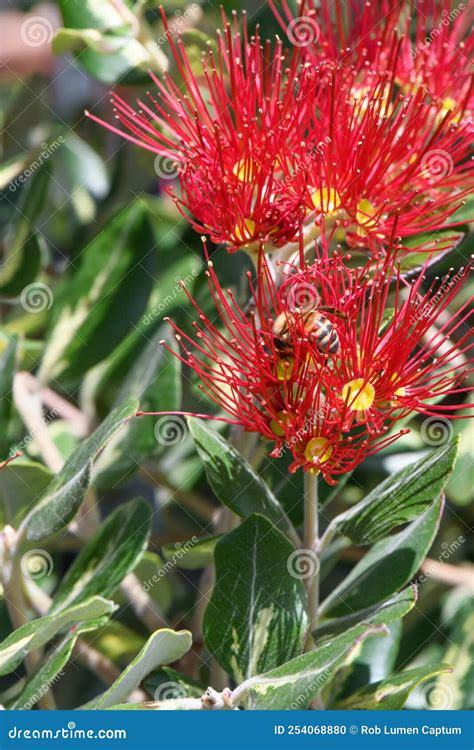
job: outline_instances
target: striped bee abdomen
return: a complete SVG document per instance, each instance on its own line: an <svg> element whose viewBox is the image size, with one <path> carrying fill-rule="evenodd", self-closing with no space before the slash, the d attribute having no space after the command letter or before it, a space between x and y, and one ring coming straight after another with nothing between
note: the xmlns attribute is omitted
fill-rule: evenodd
<svg viewBox="0 0 474 750"><path fill-rule="evenodd" d="M317 346L321 351L332 354L335 354L339 351L340 345L339 337L336 329L331 321L323 315L319 313L315 322L313 330L313 337Z"/></svg>

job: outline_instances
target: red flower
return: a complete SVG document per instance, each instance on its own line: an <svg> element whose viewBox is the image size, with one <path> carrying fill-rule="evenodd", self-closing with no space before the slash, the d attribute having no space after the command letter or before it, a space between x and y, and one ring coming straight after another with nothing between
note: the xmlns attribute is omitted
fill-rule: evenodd
<svg viewBox="0 0 474 750"><path fill-rule="evenodd" d="M148 101L138 101L139 111L135 110L118 96L112 95L117 117L124 129L119 129L91 115L94 120L138 145L174 162L181 189L181 198L174 198L182 210L191 213L193 226L201 233L209 235L214 242L227 244L232 249L249 246L256 250L262 240L277 247L295 238L300 225L299 196L282 189L282 164L301 139L315 94L306 86L304 70L299 69L300 57L296 52L289 61L284 57L282 43L279 39L272 50L269 42L261 42L258 31L249 39L245 20L241 34L235 16L233 25L226 22L224 35L218 34L216 54L211 47L201 63L201 74L196 74L180 38L176 44L170 34L166 34L181 81L178 86L167 73L162 82L151 73L157 92L148 94Z"/></svg>
<svg viewBox="0 0 474 750"><path fill-rule="evenodd" d="M359 82L367 75L383 73L392 69L396 61L397 83L403 92L413 91L413 87L419 87L429 94L432 102L443 115L449 110L453 111L458 121L472 116L474 101L472 81L472 62L474 43L472 32L473 6L468 3L453 4L450 0L420 0L415 4L398 0L380 0L376 2L363 2L352 0L303 0L295 16L286 0L271 0L271 5L290 42L300 48L308 60L317 65L331 60L341 67L352 68Z"/></svg>
<svg viewBox="0 0 474 750"><path fill-rule="evenodd" d="M327 93L319 96L310 128L313 140L323 145L308 156L308 146L304 142L287 159L288 186L298 196L304 193L308 221L332 223L336 240L346 239L350 246L369 247L376 255L389 241L396 222L398 236L404 237L431 232L450 225L448 219L461 205L472 189L472 167L470 162L472 131L470 123L457 123L453 115L439 111L439 118L434 118L430 98L419 89L412 95L396 94L395 72L372 79L362 86L344 69L324 66L313 75L327 79ZM421 241L419 249L427 250L426 245ZM447 246L454 243L450 236Z"/></svg>
<svg viewBox="0 0 474 750"><path fill-rule="evenodd" d="M285 267L283 283L276 289L265 256L260 255L256 288L250 280L251 304L249 313L240 307L230 291L223 292L210 262L207 273L209 288L216 306L217 321L211 321L188 294L197 314L192 337L174 326L181 350L179 358L199 375L201 389L230 416L216 417L260 434L274 443L273 457L288 449L293 455L292 471L301 466L306 470L320 471L328 482L358 465L365 457L397 439L406 430L390 431L395 423L412 412L450 416L459 406L432 404L431 399L470 390L461 382L467 371L472 371L472 359L459 360L467 352L467 333L461 330L467 317L467 305L441 325L437 334L430 333L467 276L465 269L439 289L432 286L426 294L421 291L422 277L409 288L407 301L402 301L405 282L397 272L393 302L389 299L390 282L395 272L390 256L373 272L369 265L350 270L340 255L329 256L327 249L319 250L316 262L299 270L291 266ZM451 334L458 333L458 344L450 343Z"/></svg>

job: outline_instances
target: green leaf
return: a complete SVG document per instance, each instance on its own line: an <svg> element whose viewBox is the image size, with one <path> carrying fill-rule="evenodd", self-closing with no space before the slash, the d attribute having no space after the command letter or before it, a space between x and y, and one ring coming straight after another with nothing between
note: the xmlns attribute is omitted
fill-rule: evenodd
<svg viewBox="0 0 474 750"><path fill-rule="evenodd" d="M71 131L64 137L64 145L58 156L58 168L64 181L62 184L65 191L69 193L74 203L74 195L80 195L84 190L98 200L105 198L109 190L109 181L104 161L88 143L77 136L77 134Z"/></svg>
<svg viewBox="0 0 474 750"><path fill-rule="evenodd" d="M449 217L448 222L465 222L466 224L470 223L474 221L474 197L469 197L464 203L453 215Z"/></svg>
<svg viewBox="0 0 474 750"><path fill-rule="evenodd" d="M42 539L58 531L70 522L80 507L89 483L92 466L97 455L118 430L136 413L138 406L136 400L130 399L112 412L89 438L83 441L75 452L52 481L36 506L25 519L22 526L30 540Z"/></svg>
<svg viewBox="0 0 474 750"><path fill-rule="evenodd" d="M347 668L347 677L344 682L343 690L336 694L341 698L347 696L364 686L387 678L391 675L395 667L400 645L403 628L402 620L395 620L388 627L387 637L365 640Z"/></svg>
<svg viewBox="0 0 474 750"><path fill-rule="evenodd" d="M411 692L417 685L435 675L450 671L447 665L440 664L421 667L393 675L384 680L368 685L349 696L337 702L333 708L339 710L399 710L403 708Z"/></svg>
<svg viewBox="0 0 474 750"><path fill-rule="evenodd" d="M182 569L189 570L196 570L201 569L212 563L214 558L214 552L216 545L221 537L218 535L200 538L195 537L187 542L170 545L164 545L161 550L163 557L168 561L172 562Z"/></svg>
<svg viewBox="0 0 474 750"><path fill-rule="evenodd" d="M448 498L459 505L469 505L472 501L472 467L474 463L474 423L470 416L470 408L458 413L466 419L455 419L452 424L455 434L458 434L460 438L460 446L455 466L446 491Z"/></svg>
<svg viewBox="0 0 474 750"><path fill-rule="evenodd" d="M151 512L148 503L141 499L135 499L119 507L109 516L96 534L84 547L61 581L54 597L51 613L56 612L97 594L107 597L112 595L126 575L133 570L146 549L151 529Z"/></svg>
<svg viewBox="0 0 474 750"><path fill-rule="evenodd" d="M122 82L125 77L132 83L146 83L149 79L146 72L151 68L159 71L165 67L166 57L154 40L143 18L133 15L132 10L124 0L85 0L79 4L72 4L67 0L60 0L60 6L65 27L70 28L60 30L53 41L53 49L56 54L73 53L79 65L92 75L107 84Z"/></svg>
<svg viewBox="0 0 474 750"><path fill-rule="evenodd" d="M416 602L417 598L416 586L411 586L380 603L338 618L323 621L314 632L315 639L317 639L338 634L357 624L364 622L374 624L383 624L387 625L403 617L412 609Z"/></svg>
<svg viewBox="0 0 474 750"><path fill-rule="evenodd" d="M427 707L457 710L474 710L474 600L469 599L456 615L454 629L449 633L448 646L443 656L443 661L452 667L451 673L439 676L432 689L427 695Z"/></svg>
<svg viewBox="0 0 474 750"><path fill-rule="evenodd" d="M187 676L169 667L162 667L149 675L144 681L142 687L152 696L155 701L174 699L187 696L199 698L205 693L205 687Z"/></svg>
<svg viewBox="0 0 474 750"><path fill-rule="evenodd" d="M268 487L241 455L218 434L202 421L194 418L188 418L188 424L199 455L204 465L208 481L217 497L234 512L241 517L245 518L254 513L259 513L265 516L275 524L283 533L295 538L295 533L291 523L277 500Z"/></svg>
<svg viewBox="0 0 474 750"><path fill-rule="evenodd" d="M17 356L17 341L16 337L10 337L5 349L1 352L0 359L0 424L1 428L0 441L0 461L8 445L8 437L7 433L13 405L13 379L15 371Z"/></svg>
<svg viewBox="0 0 474 750"><path fill-rule="evenodd" d="M49 185L51 172L51 165L48 158L45 162L39 161L39 151L34 154L34 158L26 167L33 172L28 178L26 170L20 177L26 177L25 182L20 187L14 213L14 219L9 226L5 242L6 251L0 271L0 294L5 295L19 295L26 286L34 281L40 269L43 251L43 247L40 240L34 233L33 227L44 205ZM8 192L10 202L14 193Z"/></svg>
<svg viewBox="0 0 474 750"><path fill-rule="evenodd" d="M361 501L334 519L330 526L347 537L354 543L360 545L368 545L385 537L391 530L416 518L428 508L445 487L453 470L457 452L459 440L455 438L413 464L393 474L372 491Z"/></svg>
<svg viewBox="0 0 474 750"><path fill-rule="evenodd" d="M298 656L277 668L246 680L233 691L234 703L256 710L305 710L312 700L332 678L335 672L356 649L365 638L374 635L382 635L387 631L381 626L360 625L319 646L317 650Z"/></svg>
<svg viewBox="0 0 474 750"><path fill-rule="evenodd" d="M72 4L66 0L60 0L60 7L62 16L65 26L81 29L92 28L102 31L121 34L130 28L131 23L133 19L129 11L129 5L121 0L114 2L114 0L85 0L79 4Z"/></svg>
<svg viewBox="0 0 474 750"><path fill-rule="evenodd" d="M156 270L155 242L147 207L139 201L135 201L115 215L82 252L80 269L72 276L66 276L56 294L55 307L55 317L40 370L40 379L63 378L77 382L82 374L109 354L131 328L145 308L148 295L153 284L153 276Z"/></svg>
<svg viewBox="0 0 474 750"><path fill-rule="evenodd" d="M119 404L125 397L135 397L139 402L141 411L157 412L164 411L174 411L179 409L181 401L181 362L158 343L163 339L163 331L159 331L148 344L138 358L134 366L124 379L117 398ZM114 487L151 455L157 455L166 450L166 442L159 443L159 434L155 432L157 417L144 416L132 421L111 441L99 459L94 469L93 478L94 485L100 487Z"/></svg>
<svg viewBox="0 0 474 750"><path fill-rule="evenodd" d="M7 706L9 710L26 710L32 708L50 687L54 687L63 676L63 670L69 660L78 637L86 633L95 631L107 618L77 625L77 628L68 632L59 644L54 646L35 672L28 680L19 697Z"/></svg>
<svg viewBox="0 0 474 750"><path fill-rule="evenodd" d="M116 704L124 702L127 698L140 684L145 677L160 666L169 664L181 658L190 649L192 642L191 634L187 631L175 631L168 629L162 629L155 632L149 639L141 651L109 689L100 696L81 708L86 709L105 709Z"/></svg>
<svg viewBox="0 0 474 750"><path fill-rule="evenodd" d="M370 606L382 600L401 588L414 576L429 550L436 534L444 505L444 498L440 495L425 512L399 533L382 540L372 547L344 580L339 584L322 604L320 610L322 616L339 616Z"/></svg>
<svg viewBox="0 0 474 750"><path fill-rule="evenodd" d="M29 509L44 492L52 480L53 474L44 466L23 456L8 464L0 473L0 495L1 505L0 520L17 528L26 513Z"/></svg>
<svg viewBox="0 0 474 750"><path fill-rule="evenodd" d="M301 651L306 631L306 596L303 581L290 574L292 556L297 554L285 536L264 517L259 515L252 515L233 531L225 535L215 547L216 583L204 617L204 636L207 647L225 669L239 682L259 672L279 665Z"/></svg>
<svg viewBox="0 0 474 750"><path fill-rule="evenodd" d="M166 568L166 564L158 554L146 551L133 572L140 582L144 590L150 597L157 606L158 610L162 613L168 612L176 596L176 580L172 578L169 567L173 568L172 564Z"/></svg>
<svg viewBox="0 0 474 750"><path fill-rule="evenodd" d="M87 601L54 615L40 618L27 623L16 630L0 644L0 675L8 674L17 668L27 654L39 648L49 641L58 633L66 628L88 620L94 620L112 612L116 609L115 603L101 597L93 597Z"/></svg>

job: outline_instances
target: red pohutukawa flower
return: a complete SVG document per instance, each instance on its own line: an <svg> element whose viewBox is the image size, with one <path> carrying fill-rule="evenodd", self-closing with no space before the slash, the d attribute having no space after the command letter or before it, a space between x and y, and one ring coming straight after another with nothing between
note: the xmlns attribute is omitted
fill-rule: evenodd
<svg viewBox="0 0 474 750"><path fill-rule="evenodd" d="M139 110L135 110L117 95L112 95L121 130L90 114L91 118L136 144L175 163L182 196L174 198L199 232L210 236L214 242L227 244L231 249L267 241L276 246L286 243L297 235L300 223L299 197L282 189L282 164L287 154L295 149L310 113L315 94L308 89L298 50L288 59L284 56L281 39L273 47L260 39L258 31L249 39L245 18L241 33L235 15L233 25L225 21L225 34L218 33L217 52L213 52L212 43L201 62L201 73L196 73L180 38L175 42L170 31L167 36L173 58L181 79L179 87L167 73L162 82L151 73L156 93L148 92L147 101L138 100ZM168 32L165 15L162 19ZM173 172L168 165L164 171Z"/></svg>
<svg viewBox="0 0 474 750"><path fill-rule="evenodd" d="M297 196L304 194L308 216L317 221L332 222L337 240L345 239L351 247L368 247L376 254L388 243L396 222L398 235L403 238L451 226L448 219L463 203L473 186L471 154L472 126L467 122L459 123L453 114L439 110L438 117L433 115L431 100L420 88L407 95L398 94L394 72L379 76L362 87L345 69L323 66L313 75L327 78L327 91L319 97L310 129L312 138L323 146L310 152L305 141L287 159L288 189L294 188ZM423 242L416 248L416 237L411 249L428 249ZM447 242L447 247L453 243L452 236Z"/></svg>
<svg viewBox="0 0 474 750"><path fill-rule="evenodd" d="M474 103L472 80L472 55L474 47L474 38L472 34L473 6L467 2L454 5L451 0L420 0L415 5L405 0L382 0L378 2L360 2L356 0L302 0L295 15L286 0L275 0L270 3L291 44L301 48L306 58L316 65L329 61L353 70L359 82L369 75L386 72L396 65L397 83L403 92L417 86L423 88L430 96L432 101L445 112L452 110L458 120L472 116Z"/></svg>
<svg viewBox="0 0 474 750"><path fill-rule="evenodd" d="M450 415L456 406L431 405L431 399L466 389L459 378L472 367L472 359L459 364L455 357L464 357L467 338L461 331L457 350L448 338L465 324L465 306L434 334L432 330L466 276L464 270L443 290L433 288L422 294L420 280L409 289L407 299L402 301L404 286L399 274L396 279L393 319L388 322L384 319L392 304L387 297L395 268L388 258L373 273L369 266L350 270L341 255L329 256L327 249L318 251L316 262L301 269L286 266L282 285L276 289L264 255L260 253L256 288L250 280L252 306L248 313L238 305L230 291L223 292L210 262L207 275L218 318L213 323L187 294L198 314L193 337L174 327L180 347L179 358L199 375L201 388L230 416L217 417L257 433L274 442L273 457L288 448L295 458L290 470L300 467L321 473L328 482L355 467L368 455L397 439L403 431L387 432L401 418L411 411Z"/></svg>

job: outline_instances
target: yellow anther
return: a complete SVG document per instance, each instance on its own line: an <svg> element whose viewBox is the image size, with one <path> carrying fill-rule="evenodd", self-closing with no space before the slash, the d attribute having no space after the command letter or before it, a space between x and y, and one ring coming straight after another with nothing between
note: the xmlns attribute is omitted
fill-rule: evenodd
<svg viewBox="0 0 474 750"><path fill-rule="evenodd" d="M251 182L255 178L259 171L258 166L254 160L250 159L241 159L234 164L232 171L239 181L244 182Z"/></svg>
<svg viewBox="0 0 474 750"><path fill-rule="evenodd" d="M375 389L373 385L361 378L357 378L344 385L342 392L342 398L347 405L354 411L363 411L370 408L373 404L375 399Z"/></svg>
<svg viewBox="0 0 474 750"><path fill-rule="evenodd" d="M276 367L276 373L278 380L283 381L288 380L291 376L293 371L294 365L294 358L288 358L286 359L278 359Z"/></svg>
<svg viewBox="0 0 474 750"><path fill-rule="evenodd" d="M255 232L256 226L255 222L249 218L245 218L242 223L236 225L234 231L235 236L239 242L244 242L249 241L252 239Z"/></svg>
<svg viewBox="0 0 474 750"><path fill-rule="evenodd" d="M313 192L311 198L313 204L316 210L322 213L332 213L340 207L341 203L341 197L335 188L322 187L321 189L318 189Z"/></svg>
<svg viewBox="0 0 474 750"><path fill-rule="evenodd" d="M277 415L278 419L273 419L270 424L271 429L274 434L279 437L283 437L285 434L285 430L284 428L289 421L290 417L286 412L280 411Z"/></svg>
<svg viewBox="0 0 474 750"><path fill-rule="evenodd" d="M319 465L324 463L329 460L333 451L330 441L326 437L318 436L310 439L306 445L304 452L304 456L309 463Z"/></svg>

